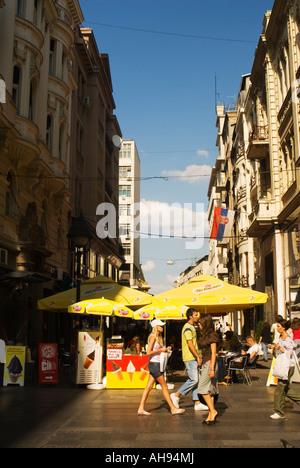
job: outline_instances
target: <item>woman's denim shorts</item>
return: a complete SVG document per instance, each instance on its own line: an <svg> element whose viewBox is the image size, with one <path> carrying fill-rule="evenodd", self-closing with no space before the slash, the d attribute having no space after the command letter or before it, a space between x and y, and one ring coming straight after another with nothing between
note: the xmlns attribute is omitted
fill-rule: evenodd
<svg viewBox="0 0 300 468"><path fill-rule="evenodd" d="M152 362L150 361L148 366L150 375L151 375L156 379L165 374L163 373L165 372L161 372L160 369L160 363L158 362Z"/></svg>

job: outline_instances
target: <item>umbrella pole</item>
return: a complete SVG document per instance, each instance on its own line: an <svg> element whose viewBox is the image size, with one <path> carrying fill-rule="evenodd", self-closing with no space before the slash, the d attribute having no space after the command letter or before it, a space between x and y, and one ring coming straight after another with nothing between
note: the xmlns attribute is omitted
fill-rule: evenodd
<svg viewBox="0 0 300 468"><path fill-rule="evenodd" d="M103 317L101 314L100 325L100 378L98 383L88 385L86 389L95 390L101 390L105 389L106 386L102 383L103 377L103 359L104 339L103 321Z"/></svg>

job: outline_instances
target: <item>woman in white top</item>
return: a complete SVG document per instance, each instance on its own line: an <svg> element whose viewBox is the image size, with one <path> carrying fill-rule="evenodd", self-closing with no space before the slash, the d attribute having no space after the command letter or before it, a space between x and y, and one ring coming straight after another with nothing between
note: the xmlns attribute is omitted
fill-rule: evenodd
<svg viewBox="0 0 300 468"><path fill-rule="evenodd" d="M278 381L274 396L274 408L275 412L271 415L271 419L281 419L285 418L284 411L285 398L287 397L296 403L300 405L300 395L290 388L290 382L295 370L295 363L293 357L293 353L295 346L292 337L289 332L291 324L288 320L283 320L277 323L277 330L279 333L280 337L277 344L269 345L269 348L273 348L276 352L276 356L286 352L290 358L290 367L288 376L288 380L284 380L278 379Z"/></svg>
<svg viewBox="0 0 300 468"><path fill-rule="evenodd" d="M165 323L156 319L151 322L152 332L148 339L147 355L149 356L149 378L148 383L143 393L138 412L139 415L148 415L152 414L144 410L144 407L148 396L156 380L161 386L164 397L168 404L173 415L184 413L185 410L176 408L171 400L166 381L165 382L164 373L160 369L160 356L162 352L166 352L169 348L163 347L163 343L162 334Z"/></svg>

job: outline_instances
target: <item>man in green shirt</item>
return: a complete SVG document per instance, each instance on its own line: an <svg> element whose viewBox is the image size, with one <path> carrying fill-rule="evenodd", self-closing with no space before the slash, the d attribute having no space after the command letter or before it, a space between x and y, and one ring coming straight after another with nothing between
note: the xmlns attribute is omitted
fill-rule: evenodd
<svg viewBox="0 0 300 468"><path fill-rule="evenodd" d="M202 362L197 342L197 335L195 325L199 319L199 313L190 308L186 311L187 321L182 330L182 357L187 371L188 377L187 381L181 386L177 392L171 394L171 398L175 406L179 409L179 400L181 395L185 395L192 390L193 401L195 402L194 410L208 410L207 406L200 403L197 392L198 382L198 366L200 366Z"/></svg>

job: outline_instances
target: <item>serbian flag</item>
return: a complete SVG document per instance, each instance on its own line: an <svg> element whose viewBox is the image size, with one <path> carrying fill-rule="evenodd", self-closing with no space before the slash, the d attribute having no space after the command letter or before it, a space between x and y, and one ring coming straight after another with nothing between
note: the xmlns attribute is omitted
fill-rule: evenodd
<svg viewBox="0 0 300 468"><path fill-rule="evenodd" d="M210 239L215 239L219 241L222 241L224 237L228 237L231 235L231 231L234 221L235 211L219 207L214 207L214 216Z"/></svg>

